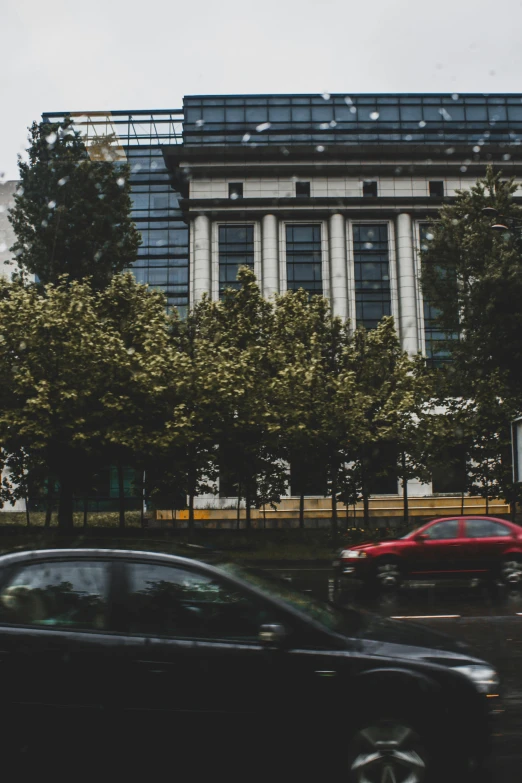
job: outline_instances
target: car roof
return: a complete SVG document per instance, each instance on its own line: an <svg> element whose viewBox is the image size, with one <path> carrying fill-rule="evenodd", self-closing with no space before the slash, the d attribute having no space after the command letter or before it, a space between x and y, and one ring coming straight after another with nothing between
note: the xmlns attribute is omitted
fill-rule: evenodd
<svg viewBox="0 0 522 783"><path fill-rule="evenodd" d="M488 515L470 514L465 515L450 515L443 517L433 519L429 521L430 523L435 522L454 520L461 520L465 521L478 520L486 520L493 521L510 525L518 526L509 520L495 517Z"/></svg>
<svg viewBox="0 0 522 783"><path fill-rule="evenodd" d="M99 548L56 548L54 549L24 550L5 554L0 556L0 567L7 566L21 562L37 562L49 559L69 559L73 558L90 559L120 559L137 558L141 560L160 561L182 565L195 565L208 567L210 563L195 558L173 554L140 550L105 549ZM217 562L215 555L212 559ZM208 555L204 560L209 560Z"/></svg>

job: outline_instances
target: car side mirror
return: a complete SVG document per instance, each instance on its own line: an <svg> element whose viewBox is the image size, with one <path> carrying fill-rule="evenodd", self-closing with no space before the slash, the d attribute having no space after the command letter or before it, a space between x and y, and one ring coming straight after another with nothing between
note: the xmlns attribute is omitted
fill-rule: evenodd
<svg viewBox="0 0 522 783"><path fill-rule="evenodd" d="M274 645L279 646L283 642L287 635L285 627L280 624L263 624L260 628L258 636L260 641L264 644L269 645Z"/></svg>

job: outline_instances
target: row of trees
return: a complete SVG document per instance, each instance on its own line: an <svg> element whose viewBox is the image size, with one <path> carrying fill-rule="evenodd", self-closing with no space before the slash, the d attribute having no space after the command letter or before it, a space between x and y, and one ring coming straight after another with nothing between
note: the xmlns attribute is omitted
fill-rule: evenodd
<svg viewBox="0 0 522 783"><path fill-rule="evenodd" d="M183 322L166 312L164 297L140 285L122 270L132 266L141 240L130 218L129 171L115 153L114 139L100 139L88 150L68 120L62 125L34 124L28 164L20 163L21 185L10 218L17 236L13 249L22 273L0 288L0 440L4 472L2 495L4 502L27 495L29 485L46 486L50 509L58 490L60 526L72 526L73 497L89 495L92 476L101 465L117 465L120 491L120 520L123 525L123 466L132 466L147 477L146 492L160 505L177 506L180 496L188 497L190 523L197 494L212 490L224 466L245 506L249 526L251 508L276 503L287 487L289 463L297 477L302 522L309 478L320 468L332 499L332 525L338 528L337 501L352 504L362 497L367 523L369 494L376 474L392 469L403 485L405 519L408 515L407 480L429 480L432 470L445 464L457 445L469 455L468 488L487 497L518 498L510 476L509 421L521 407L518 330L520 323L520 241L517 235L495 236L483 218L483 206L493 206L511 218L519 214L513 202L514 185L489 171L485 179L442 209L423 259L423 286L445 334L460 332L460 339L447 342L454 359L445 371L429 371L422 357L410 358L401 350L392 319L384 319L375 331L356 330L332 317L327 301L298 290L267 302L261 296L253 272L241 269L238 290L229 290L220 302L201 301ZM394 453L393 465L382 463L384 453Z"/></svg>

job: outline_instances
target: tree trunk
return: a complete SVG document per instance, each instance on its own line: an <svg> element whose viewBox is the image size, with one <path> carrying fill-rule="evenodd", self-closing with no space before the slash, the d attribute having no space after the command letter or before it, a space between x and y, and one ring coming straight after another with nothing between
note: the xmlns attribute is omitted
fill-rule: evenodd
<svg viewBox="0 0 522 783"><path fill-rule="evenodd" d="M461 516L465 515L464 514L464 508L465 504L464 495L464 489L461 494Z"/></svg>
<svg viewBox="0 0 522 783"><path fill-rule="evenodd" d="M489 497L488 488L486 485L485 510L486 516L489 515Z"/></svg>
<svg viewBox="0 0 522 783"><path fill-rule="evenodd" d="M30 527L30 516L29 503L29 499L27 493L25 493L24 498L25 505L26 519L26 523L27 527Z"/></svg>
<svg viewBox="0 0 522 783"><path fill-rule="evenodd" d="M238 481L238 487L237 492L238 490L237 505L237 524L236 526L238 531L240 528L240 512L241 490L241 485Z"/></svg>
<svg viewBox="0 0 522 783"><path fill-rule="evenodd" d="M304 521L304 516L305 498L304 493L300 493L299 508L299 525L300 529L304 529L305 526Z"/></svg>
<svg viewBox="0 0 522 783"><path fill-rule="evenodd" d="M408 525L409 519L408 487L408 482L406 476L406 457L404 453L402 453L401 457L403 480L402 478L403 498L403 520L405 525Z"/></svg>
<svg viewBox="0 0 522 783"><path fill-rule="evenodd" d="M46 505L45 528L49 528L51 525L52 514L53 498L53 481L49 476L47 484L47 501Z"/></svg>
<svg viewBox="0 0 522 783"><path fill-rule="evenodd" d="M68 472L59 476L60 491L58 513L58 527L63 530L71 530L74 526L74 520L73 516L74 504L74 497L72 477Z"/></svg>
<svg viewBox="0 0 522 783"><path fill-rule="evenodd" d="M332 532L334 536L337 536L338 530L338 521L337 498L337 481L335 477L332 480L332 517L331 521L332 525Z"/></svg>
<svg viewBox="0 0 522 783"><path fill-rule="evenodd" d="M125 528L125 507L124 484L124 476L123 465L119 459L117 464L118 482L118 488L119 510L119 529Z"/></svg>
<svg viewBox="0 0 522 783"><path fill-rule="evenodd" d="M191 490L189 493L189 502L188 527L190 532L190 536L192 536L195 527L194 522L194 492Z"/></svg>
<svg viewBox="0 0 522 783"><path fill-rule="evenodd" d="M88 519L88 495L84 495L83 512L83 527L85 528L87 527Z"/></svg>
<svg viewBox="0 0 522 783"><path fill-rule="evenodd" d="M145 470L142 475L142 485L140 519L140 525L143 529L145 525L145 514L146 492L146 475Z"/></svg>
<svg viewBox="0 0 522 783"><path fill-rule="evenodd" d="M246 527L247 531L251 531L251 510L250 489L247 484L245 491L245 497L246 513L245 517L246 521Z"/></svg>
<svg viewBox="0 0 522 783"><path fill-rule="evenodd" d="M368 492L366 488L363 488L363 525L365 529L369 529L369 496Z"/></svg>

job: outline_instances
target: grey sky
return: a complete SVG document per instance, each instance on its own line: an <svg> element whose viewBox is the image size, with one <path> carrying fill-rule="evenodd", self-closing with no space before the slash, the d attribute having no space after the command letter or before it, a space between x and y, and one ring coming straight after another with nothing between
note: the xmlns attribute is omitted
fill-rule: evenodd
<svg viewBox="0 0 522 783"><path fill-rule="evenodd" d="M0 173L7 179L17 178L16 155L26 147L26 127L44 111L145 108L179 108L184 94L308 92L522 92L522 0L384 0L264 0L253 5L237 0L178 2L170 0L90 0L82 5L65 0L2 0L0 15L2 53L0 83Z"/></svg>

